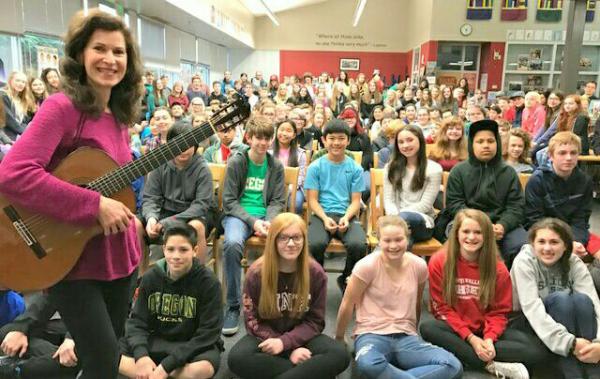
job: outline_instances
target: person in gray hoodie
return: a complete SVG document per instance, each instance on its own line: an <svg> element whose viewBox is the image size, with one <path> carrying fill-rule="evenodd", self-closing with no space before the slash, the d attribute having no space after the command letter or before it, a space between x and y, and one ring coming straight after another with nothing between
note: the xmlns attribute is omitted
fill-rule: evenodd
<svg viewBox="0 0 600 379"><path fill-rule="evenodd" d="M162 232L174 223L178 221L186 222L196 229L198 235L199 259L203 263L206 247L206 238L215 224L216 210L216 202L214 197L211 172L202 156L194 154L197 147L194 146L183 152L172 160L160 166L149 174L144 189L142 205L142 215L146 225L146 231L150 240L158 240ZM191 129L191 125L185 121L177 121L167 133L167 141Z"/></svg>
<svg viewBox="0 0 600 379"><path fill-rule="evenodd" d="M241 262L245 241L253 234L262 237L266 237L272 219L284 210L286 200L284 176L284 168L281 162L267 152L271 145L274 133L273 125L267 119L259 118L253 118L246 124L246 136L250 150L237 153L228 159L227 167L223 191L223 217L222 224L224 232L223 255L223 266L227 285L226 308L223 330L223 335L232 335L236 333L239 326L241 291Z"/></svg>
<svg viewBox="0 0 600 379"><path fill-rule="evenodd" d="M590 273L580 258L573 254L573 235L570 228L564 221L554 218L547 218L541 220L532 226L529 233L529 244L524 245L514 261L511 273L513 285L513 310L522 312L526 319L515 323L516 327L521 327L532 334L532 347L539 339L558 359L559 367L565 378L600 378L600 331L600 301L594 287Z"/></svg>

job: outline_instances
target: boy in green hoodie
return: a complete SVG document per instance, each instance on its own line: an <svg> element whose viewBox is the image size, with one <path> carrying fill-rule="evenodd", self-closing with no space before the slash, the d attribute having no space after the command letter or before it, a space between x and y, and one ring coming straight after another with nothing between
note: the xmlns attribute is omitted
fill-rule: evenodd
<svg viewBox="0 0 600 379"><path fill-rule="evenodd" d="M506 265L510 268L513 260L523 244L527 242L527 234L523 227L525 202L518 176L515 170L503 162L502 157L500 137L498 131L498 125L495 121L484 119L471 124L468 142L469 159L455 166L450 173L446 189L446 207L436 220L435 237L441 240L445 240L451 226L451 222L460 209L469 208L481 210L489 216L493 224L494 233Z"/></svg>
<svg viewBox="0 0 600 379"><path fill-rule="evenodd" d="M143 276L132 313L126 324L126 335L120 340L122 356L118 373L129 378L144 377L155 379L180 378L212 378L218 369L223 345L220 335L223 320L220 284L212 272L199 263L195 257L198 252L196 230L189 225L179 222L174 224L165 232L163 249L165 258L160 260Z"/></svg>

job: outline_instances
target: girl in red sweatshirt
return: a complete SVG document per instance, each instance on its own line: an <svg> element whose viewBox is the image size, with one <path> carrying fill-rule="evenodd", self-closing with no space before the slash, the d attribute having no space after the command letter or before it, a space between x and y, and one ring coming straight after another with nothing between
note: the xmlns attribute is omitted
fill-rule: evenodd
<svg viewBox="0 0 600 379"><path fill-rule="evenodd" d="M346 369L350 360L342 344L323 334L326 301L327 277L323 269L308 253L307 228L301 217L291 213L281 213L273 219L267 236L263 255L249 269L246 275L243 297L243 310L247 333L232 349L228 358L229 368L238 376L248 379L260 379L280 377L285 373L285 378L333 378Z"/></svg>
<svg viewBox="0 0 600 379"><path fill-rule="evenodd" d="M495 375L508 378L529 378L528 372L524 364L512 362L536 363L537 356L528 353L527 343L529 339L519 331L507 328L507 317L512 308L512 287L508 270L502 261L498 260L498 252L492 224L488 216L479 210L463 209L456 215L447 247L437 252L429 261L430 291L431 308L435 319L422 323L420 330L423 338L454 353L463 364L475 368L483 368Z"/></svg>

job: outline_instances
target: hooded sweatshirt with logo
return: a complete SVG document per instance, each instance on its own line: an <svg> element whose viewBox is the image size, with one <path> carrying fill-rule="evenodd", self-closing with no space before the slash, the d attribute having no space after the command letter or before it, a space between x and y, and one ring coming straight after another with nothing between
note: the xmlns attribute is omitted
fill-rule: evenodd
<svg viewBox="0 0 600 379"><path fill-rule="evenodd" d="M520 226L524 217L524 198L518 176L515 170L503 162L502 157L500 138L496 121L483 120L471 124L468 142L469 159L456 165L450 172L446 189L446 207L444 211L452 220L461 209L471 208L480 210L487 214L494 224L501 224L504 228L505 234ZM483 130L492 131L497 142L497 150L495 156L487 162L480 161L475 157L473 149L473 140L477 133Z"/></svg>
<svg viewBox="0 0 600 379"><path fill-rule="evenodd" d="M149 356L151 351L169 352L160 363L167 373L182 367L202 351L214 347L223 350L223 342L220 337L223 320L221 285L214 275L195 259L189 272L177 280L173 280L168 276L166 260L161 259L142 278L137 299L130 317L126 323L126 339L136 361L145 356Z"/></svg>

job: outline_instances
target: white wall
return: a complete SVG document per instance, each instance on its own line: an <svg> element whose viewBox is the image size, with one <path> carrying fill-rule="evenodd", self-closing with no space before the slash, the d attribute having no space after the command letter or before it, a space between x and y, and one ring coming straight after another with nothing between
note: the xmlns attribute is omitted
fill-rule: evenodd
<svg viewBox="0 0 600 379"><path fill-rule="evenodd" d="M73 14L81 9L81 0L0 0L0 31L16 34L21 34L27 31L50 35L60 36L65 33L70 19Z"/></svg>
<svg viewBox="0 0 600 379"><path fill-rule="evenodd" d="M240 74L244 72L248 74L249 77L253 77L255 72L258 70L262 70L266 81L268 80L268 76L272 74L279 75L280 69L280 61L279 50L261 50L239 49L230 49L230 69L232 72L232 77L235 79L239 78Z"/></svg>

